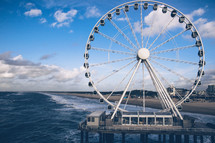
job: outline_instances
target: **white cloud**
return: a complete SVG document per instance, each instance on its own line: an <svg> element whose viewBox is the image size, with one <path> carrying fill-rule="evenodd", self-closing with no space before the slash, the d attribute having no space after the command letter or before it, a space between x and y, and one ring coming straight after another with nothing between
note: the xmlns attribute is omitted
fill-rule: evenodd
<svg viewBox="0 0 215 143"><path fill-rule="evenodd" d="M14 61L23 60L23 59L22 55L19 55L13 58Z"/></svg>
<svg viewBox="0 0 215 143"><path fill-rule="evenodd" d="M202 16L205 12L205 10L201 8L200 8L196 10L195 9L192 13L185 15L192 21L195 16Z"/></svg>
<svg viewBox="0 0 215 143"><path fill-rule="evenodd" d="M196 24L199 32L202 37L209 38L215 38L215 21L212 21L208 22L207 19L201 18L200 18L193 23Z"/></svg>
<svg viewBox="0 0 215 143"><path fill-rule="evenodd" d="M148 36L151 30L151 33L152 36L158 34L163 28L164 25L165 27L172 18L168 15L170 15L170 11L165 14L162 13L161 9L157 10L159 11L153 11L149 13L145 18L144 16L144 23L146 28L143 29L144 36ZM194 23L200 33L202 37L209 38L215 38L215 21L209 21L205 18L198 18L195 22L194 20L195 16L196 17L202 16L205 12L205 10L201 8L195 10L189 14L185 15L192 21L194 21L193 23ZM175 18L168 27L167 30L173 30L179 28L183 28L184 25L179 23L178 20L178 18ZM141 26L140 21L136 21L133 26L135 32L141 33ZM190 39L189 36L185 35L182 36L186 39ZM153 23L153 28L151 29L151 23ZM156 22L152 22L155 18Z"/></svg>
<svg viewBox="0 0 215 143"><path fill-rule="evenodd" d="M93 7L87 7L85 15L87 18L97 17L101 16L101 14L99 10L96 6L91 6Z"/></svg>
<svg viewBox="0 0 215 143"><path fill-rule="evenodd" d="M62 22L64 23L60 23L56 26L59 27L57 28L65 26L69 26L70 22Z"/></svg>
<svg viewBox="0 0 215 143"><path fill-rule="evenodd" d="M81 69L75 68L71 70L67 70L59 67L55 67L58 69L58 73L53 75L53 77L51 77L59 82L63 82L68 81L76 77L81 73L85 71L86 70L82 67L79 68Z"/></svg>
<svg viewBox="0 0 215 143"><path fill-rule="evenodd" d="M35 17L42 15L42 11L39 9L32 9L29 11L27 11L24 13L26 16Z"/></svg>
<svg viewBox="0 0 215 143"><path fill-rule="evenodd" d="M208 19L204 18L198 18L197 20L193 22L197 28L197 29L199 32L201 36L201 37L210 38L215 38L215 21L208 21ZM205 10L201 8L200 8L196 10L194 10L191 14L185 15L192 21L193 21L195 17L200 16L202 16L205 12Z"/></svg>
<svg viewBox="0 0 215 143"><path fill-rule="evenodd" d="M53 27L55 27L57 24L57 22L55 22L50 25Z"/></svg>
<svg viewBox="0 0 215 143"><path fill-rule="evenodd" d="M41 18L40 20L40 24L41 22L42 24L47 22L48 21L44 18Z"/></svg>
<svg viewBox="0 0 215 143"><path fill-rule="evenodd" d="M76 15L78 11L74 9L69 10L71 11L66 12L62 12L62 10L59 10L55 12L54 17L57 21L51 24L52 28L53 27L57 26L55 27L69 26L70 23L73 22L73 19Z"/></svg>
<svg viewBox="0 0 215 143"><path fill-rule="evenodd" d="M73 9L65 13L60 10L56 11L54 15L55 19L59 22L64 22L66 20L71 20L72 21L74 16L77 14L77 10Z"/></svg>
<svg viewBox="0 0 215 143"><path fill-rule="evenodd" d="M147 27L143 29L144 36L147 36L151 33L152 36L161 32L161 31L172 19L169 11L165 14L162 13L162 9L158 9L157 11L153 11L148 14L148 15L144 17L144 27ZM182 28L182 26L184 26L179 23L177 18L174 18L173 20L168 26L166 30L173 30L177 28ZM135 32L141 33L141 26L140 21L136 21L133 26ZM153 26L152 24L153 22ZM152 27L154 28L151 28Z"/></svg>
<svg viewBox="0 0 215 143"><path fill-rule="evenodd" d="M73 33L75 31L71 30L70 29L69 33Z"/></svg>
<svg viewBox="0 0 215 143"><path fill-rule="evenodd" d="M207 19L203 18L200 18L193 23L197 25L199 24L203 24L207 22Z"/></svg>

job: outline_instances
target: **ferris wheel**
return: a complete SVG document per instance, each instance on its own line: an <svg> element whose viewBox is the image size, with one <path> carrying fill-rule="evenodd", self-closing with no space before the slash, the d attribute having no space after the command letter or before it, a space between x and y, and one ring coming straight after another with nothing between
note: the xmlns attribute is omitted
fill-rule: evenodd
<svg viewBox="0 0 215 143"><path fill-rule="evenodd" d="M187 16L175 8L162 2L145 0L133 1L122 4L112 9L100 18L93 28L87 41L84 55L85 61L84 66L86 69L85 77L90 79L88 85L100 96L100 100L106 102L114 111L111 118L113 119L117 111L130 111L125 107L131 97L131 92L135 90L142 91L143 112L145 109L145 97L148 91L155 91L160 102L163 108L161 111L171 111L173 115L183 119L178 109L182 103L186 102L195 90L201 83L200 79L204 74L205 56L203 44L199 33L194 25ZM174 88L175 95L177 100L173 100L173 97L167 89L169 87ZM119 96L118 101L114 103L109 100L112 96ZM181 93L176 89L188 89Z"/></svg>

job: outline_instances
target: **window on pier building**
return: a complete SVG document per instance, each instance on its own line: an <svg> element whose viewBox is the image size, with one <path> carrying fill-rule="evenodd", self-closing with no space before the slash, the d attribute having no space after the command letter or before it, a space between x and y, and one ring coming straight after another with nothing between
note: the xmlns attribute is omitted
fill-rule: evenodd
<svg viewBox="0 0 215 143"><path fill-rule="evenodd" d="M148 117L148 125L154 125L155 123L155 118L153 117Z"/></svg>
<svg viewBox="0 0 215 143"><path fill-rule="evenodd" d="M93 116L92 118L92 122L95 122L95 118Z"/></svg>
<svg viewBox="0 0 215 143"><path fill-rule="evenodd" d="M129 117L123 117L123 124L129 124Z"/></svg>
<svg viewBox="0 0 215 143"><path fill-rule="evenodd" d="M139 124L142 125L146 125L146 117L140 117L139 120Z"/></svg>
<svg viewBox="0 0 215 143"><path fill-rule="evenodd" d="M156 118L156 125L163 125L163 118Z"/></svg>
<svg viewBox="0 0 215 143"><path fill-rule="evenodd" d="M165 118L165 125L172 125L172 118Z"/></svg>
<svg viewBox="0 0 215 143"><path fill-rule="evenodd" d="M136 117L131 117L131 124L138 124L138 118Z"/></svg>

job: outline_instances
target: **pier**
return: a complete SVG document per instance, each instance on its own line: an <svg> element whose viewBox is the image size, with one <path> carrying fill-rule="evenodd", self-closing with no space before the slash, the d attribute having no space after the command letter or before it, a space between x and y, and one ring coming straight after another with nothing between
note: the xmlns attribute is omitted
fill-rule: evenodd
<svg viewBox="0 0 215 143"><path fill-rule="evenodd" d="M209 127L205 124L200 123L190 124L192 121L189 124L187 119L186 121L186 117L181 124L177 124L175 123L172 125L141 125L129 124L125 125L121 124L116 119L112 120L110 118L111 115L107 115L103 114L106 112L94 112L88 116L87 119L81 122L78 129L81 131L81 143L85 143L90 142L89 139L89 133L91 134L98 133L99 135L99 143L113 143L114 141L114 135L117 134L121 134L121 142L124 143L126 142L126 135L129 134L138 134L141 143L147 143L148 141L149 135L157 135L157 142L161 143L165 143L167 142L172 143L176 142L177 143L189 143L192 139L194 143L201 142L199 143L204 143L204 136L206 136L210 138L211 143L215 143L214 136L215 138L215 129ZM90 121L90 118L93 119L94 123ZM119 115L117 118L120 119ZM92 114L93 116L95 118L92 118ZM123 124L123 120L122 118L122 122Z"/></svg>

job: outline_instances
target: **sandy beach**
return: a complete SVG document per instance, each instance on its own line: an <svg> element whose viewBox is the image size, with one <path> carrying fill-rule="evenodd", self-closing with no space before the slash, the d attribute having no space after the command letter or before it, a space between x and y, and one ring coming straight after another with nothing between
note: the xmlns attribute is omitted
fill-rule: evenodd
<svg viewBox="0 0 215 143"><path fill-rule="evenodd" d="M203 114L211 115L215 115L215 102L210 102L204 101L206 102L194 101L196 102L191 102L182 104L182 112L198 113ZM159 100L154 98L148 99L148 98L145 100L146 106L147 107L159 109L163 108L162 107ZM82 97L85 98L98 99L100 98L99 95L91 94L83 94L75 93L57 92L57 94L62 94L66 95ZM133 105L142 106L142 99L134 98L130 98L128 102L128 104ZM109 100L114 102L115 101L119 101L120 96L111 96L109 99ZM127 102L126 101L126 99L123 99L123 103Z"/></svg>

